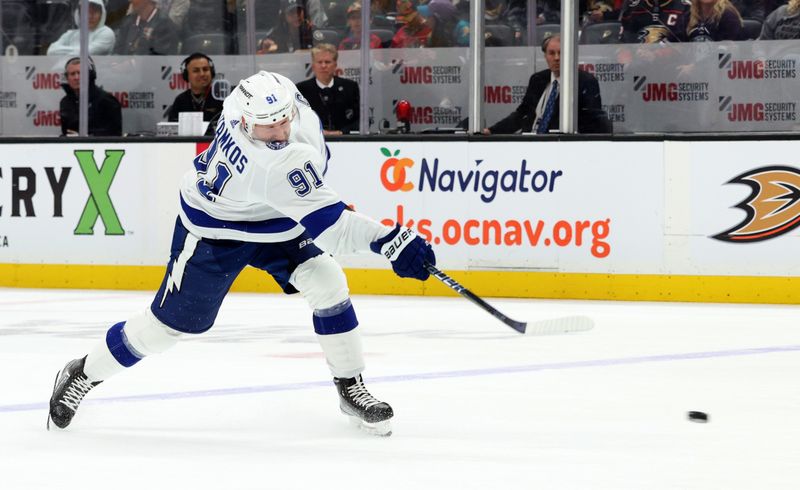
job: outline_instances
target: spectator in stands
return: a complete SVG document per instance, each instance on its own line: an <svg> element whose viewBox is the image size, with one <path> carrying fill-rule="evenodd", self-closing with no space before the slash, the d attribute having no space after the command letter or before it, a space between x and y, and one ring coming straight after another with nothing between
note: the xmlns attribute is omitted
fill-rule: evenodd
<svg viewBox="0 0 800 490"><path fill-rule="evenodd" d="M765 8L765 0L731 0L731 2L740 14L742 18L753 19L763 23L766 15Z"/></svg>
<svg viewBox="0 0 800 490"><path fill-rule="evenodd" d="M489 128L483 130L483 134L510 134L518 131L527 132L531 131L540 134L559 129L560 35L554 35L543 40L542 47L549 68L535 73L531 77L525 94L519 107L508 116ZM587 72L580 70L578 74L578 130L582 133L599 133L610 132L610 123L603 110L598 82L596 78Z"/></svg>
<svg viewBox="0 0 800 490"><path fill-rule="evenodd" d="M775 11L780 6L788 4L788 0L764 0L764 7L765 17Z"/></svg>
<svg viewBox="0 0 800 490"><path fill-rule="evenodd" d="M305 0L303 1L306 11L306 16L314 27L321 28L328 26L330 24L326 11L323 7L322 0Z"/></svg>
<svg viewBox="0 0 800 490"><path fill-rule="evenodd" d="M485 0L484 21L487 24L505 24L505 15L508 4L505 0Z"/></svg>
<svg viewBox="0 0 800 490"><path fill-rule="evenodd" d="M119 28L124 18L128 15L130 7L130 0L109 0L105 2L107 15L106 22L107 26L116 32Z"/></svg>
<svg viewBox="0 0 800 490"><path fill-rule="evenodd" d="M112 53L115 43L115 33L105 25L106 15L105 5L102 0L89 0L89 13L88 17L89 37L88 51L91 55L108 55ZM47 48L47 55L70 55L75 56L80 53L80 28L67 30L54 42ZM76 25L80 25L80 9L76 7L74 15Z"/></svg>
<svg viewBox="0 0 800 490"><path fill-rule="evenodd" d="M189 8L197 2L194 0L160 0L159 7L166 12L168 16L173 23L180 28L184 28L184 21L189 14ZM230 0L216 0L224 3Z"/></svg>
<svg viewBox="0 0 800 490"><path fill-rule="evenodd" d="M359 49L360 47L362 32L361 5L361 1L355 1L348 7L346 12L347 18L348 34L340 43L338 49L343 50ZM377 35L370 33L370 49L378 49L382 47L382 43L380 39Z"/></svg>
<svg viewBox="0 0 800 490"><path fill-rule="evenodd" d="M427 46L432 32L424 17L419 14L416 9L417 5L417 0L397 0L396 4L397 12L397 20L402 26L397 31L391 43L391 48L407 48Z"/></svg>
<svg viewBox="0 0 800 490"><path fill-rule="evenodd" d="M586 5L586 10L583 24L586 25L596 23L614 21L618 20L620 15L621 10L624 4L624 0L587 0Z"/></svg>
<svg viewBox="0 0 800 490"><path fill-rule="evenodd" d="M427 45L430 47L451 47L455 45L455 41L457 18L457 10L450 0L431 0L428 4L419 6L417 10L426 20L426 22L432 31Z"/></svg>
<svg viewBox="0 0 800 490"><path fill-rule="evenodd" d="M789 0L788 5L783 5L774 10L765 20L759 40L775 40L796 39L800 39L800 0Z"/></svg>
<svg viewBox="0 0 800 490"><path fill-rule="evenodd" d="M511 27L513 34L513 39L507 41L497 36L493 36L488 28L485 33L485 46L492 47L523 44L527 29L527 0L512 0L508 3L504 0L486 0L484 14L484 22L486 26L492 26L499 25ZM469 22L469 1L462 1L455 7L459 18L455 27L454 37L456 46L468 46L470 29Z"/></svg>
<svg viewBox="0 0 800 490"><path fill-rule="evenodd" d="M508 5L505 11L503 22L513 29L514 36L513 45L522 45L527 35L528 16L527 12L528 0L509 0ZM544 23L544 15L540 18L537 18L537 24ZM560 18L560 9L558 14Z"/></svg>
<svg viewBox="0 0 800 490"><path fill-rule="evenodd" d="M92 136L122 136L122 124L121 105L115 97L96 85L96 70L93 60L89 57L88 82L88 103L88 134ZM64 77L67 83L62 83L62 87L67 94L60 100L60 115L62 136L74 136L79 134L79 106L80 68L81 62L79 57L73 57L66 62Z"/></svg>
<svg viewBox="0 0 800 490"><path fill-rule="evenodd" d="M371 0L371 10L372 28L377 28L394 30L396 22L396 18L393 14L395 4L394 0Z"/></svg>
<svg viewBox="0 0 800 490"><path fill-rule="evenodd" d="M542 0L537 3L537 24L560 24L561 18L561 0Z"/></svg>
<svg viewBox="0 0 800 490"><path fill-rule="evenodd" d="M455 4L456 8L458 21L455 28L454 37L456 45L465 47L469 46L470 24L469 20L470 16L469 7L469 2L465 0L461 0Z"/></svg>
<svg viewBox="0 0 800 490"><path fill-rule="evenodd" d="M336 76L338 55L336 47L330 44L322 43L311 49L312 69L314 77L297 84L297 88L309 103L320 119L323 127L323 134L328 135L338 135L359 131L359 87L356 82Z"/></svg>
<svg viewBox="0 0 800 490"><path fill-rule="evenodd" d="M267 32L274 28L278 25L283 6L281 0L254 0L255 8L256 31L263 32ZM301 2L305 9L305 17L308 18L315 27L325 27L330 23L325 9L323 6L323 0L306 0ZM247 0L235 0L237 5L237 22L241 30L246 24L246 16Z"/></svg>
<svg viewBox="0 0 800 490"><path fill-rule="evenodd" d="M306 17L305 0L281 0L281 6L278 23L267 38L258 41L257 54L265 54L291 52L298 50L310 49L313 45L313 39L312 35L314 27L313 23Z"/></svg>
<svg viewBox="0 0 800 490"><path fill-rule="evenodd" d="M327 26L339 28L347 25L347 10L351 4L346 0L322 0L322 8L327 17Z"/></svg>
<svg viewBox="0 0 800 490"><path fill-rule="evenodd" d="M178 122L180 112L203 112L203 121L209 121L222 111L223 100L215 98L212 93L212 84L216 74L212 59L203 53L197 52L190 55L182 61L180 68L183 79L189 83L189 88L176 97L169 111L168 120L172 122Z"/></svg>
<svg viewBox="0 0 800 490"><path fill-rule="evenodd" d="M733 40L743 40L744 34L742 19L739 13L729 0L693 0L690 9L684 12L679 19L677 32L680 41L694 42Z"/></svg>
<svg viewBox="0 0 800 490"><path fill-rule="evenodd" d="M178 29L165 12L159 9L155 0L130 0L131 13L124 18L118 31L114 53L126 55L172 55L178 53Z"/></svg>
<svg viewBox="0 0 800 490"><path fill-rule="evenodd" d="M622 10L620 19L622 26L621 41L627 43L650 43L673 42L679 41L677 21L682 14L687 10L689 5L686 0L662 0L651 2L647 2L639 0L627 0Z"/></svg>

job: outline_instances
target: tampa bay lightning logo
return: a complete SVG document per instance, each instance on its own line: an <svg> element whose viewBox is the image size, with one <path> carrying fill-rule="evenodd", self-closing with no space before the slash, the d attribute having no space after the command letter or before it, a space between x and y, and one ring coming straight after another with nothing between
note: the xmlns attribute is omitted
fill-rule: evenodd
<svg viewBox="0 0 800 490"><path fill-rule="evenodd" d="M237 127L235 126L241 121L237 120L231 120L230 123L231 127L233 128Z"/></svg>
<svg viewBox="0 0 800 490"><path fill-rule="evenodd" d="M296 92L295 95L295 97L298 102L310 107L310 105L304 97L300 92Z"/></svg>
<svg viewBox="0 0 800 490"><path fill-rule="evenodd" d="M265 142L266 146L271 149L274 150L280 150L288 146L289 142L287 141L274 141L272 142Z"/></svg>

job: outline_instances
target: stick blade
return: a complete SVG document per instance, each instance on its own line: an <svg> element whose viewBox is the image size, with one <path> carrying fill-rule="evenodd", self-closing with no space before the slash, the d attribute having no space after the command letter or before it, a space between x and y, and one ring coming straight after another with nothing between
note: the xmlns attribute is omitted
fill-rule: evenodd
<svg viewBox="0 0 800 490"><path fill-rule="evenodd" d="M527 327L524 331L525 335L534 336L555 335L569 333L573 333L591 330L594 326L594 321L590 318L585 316L575 315L543 320L528 323Z"/></svg>
<svg viewBox="0 0 800 490"><path fill-rule="evenodd" d="M527 327L527 323L514 320L507 317L500 318L500 320L508 326L520 333L525 335Z"/></svg>

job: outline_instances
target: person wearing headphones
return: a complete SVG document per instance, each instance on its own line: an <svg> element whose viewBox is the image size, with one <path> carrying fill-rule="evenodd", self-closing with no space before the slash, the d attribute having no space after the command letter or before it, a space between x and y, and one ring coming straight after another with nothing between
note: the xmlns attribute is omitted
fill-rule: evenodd
<svg viewBox="0 0 800 490"><path fill-rule="evenodd" d="M88 117L88 134L92 136L122 136L122 119L121 106L118 100L112 95L96 85L96 70L93 60L89 57L89 63L88 98L89 102ZM80 72L81 58L73 57L66 62L64 77L66 82L61 84L66 94L60 101L61 136L77 136L79 129L79 106Z"/></svg>
<svg viewBox="0 0 800 490"><path fill-rule="evenodd" d="M180 68L183 80L189 83L189 89L177 95L169 111L168 122L178 122L180 112L203 112L203 120L208 122L222 111L223 101L214 97L212 93L212 84L216 75L214 64L210 57L200 52L194 52L182 61Z"/></svg>

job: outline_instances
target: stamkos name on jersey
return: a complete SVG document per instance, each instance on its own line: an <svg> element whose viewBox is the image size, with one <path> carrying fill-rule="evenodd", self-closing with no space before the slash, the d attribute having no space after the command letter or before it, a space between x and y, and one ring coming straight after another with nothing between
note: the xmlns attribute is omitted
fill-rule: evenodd
<svg viewBox="0 0 800 490"><path fill-rule="evenodd" d="M235 143L232 136L223 123L217 126L215 139L207 151L206 156L207 160L211 160L217 151L222 151L228 160L234 167L238 173L242 174L248 161L248 158Z"/></svg>

